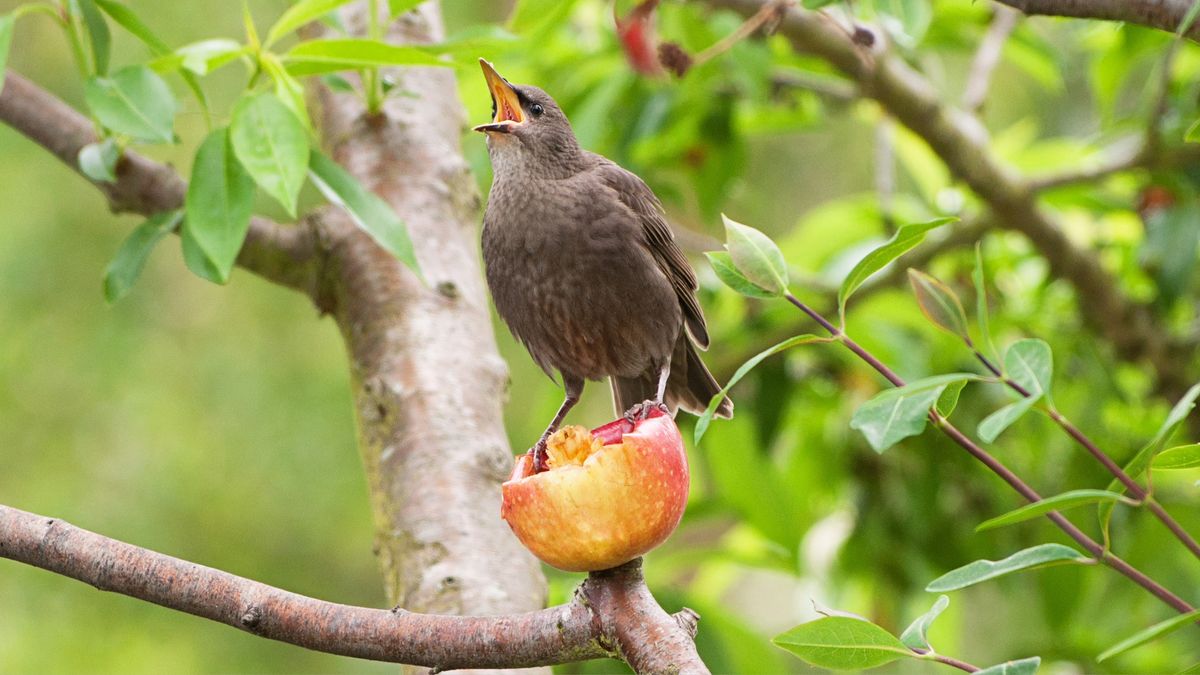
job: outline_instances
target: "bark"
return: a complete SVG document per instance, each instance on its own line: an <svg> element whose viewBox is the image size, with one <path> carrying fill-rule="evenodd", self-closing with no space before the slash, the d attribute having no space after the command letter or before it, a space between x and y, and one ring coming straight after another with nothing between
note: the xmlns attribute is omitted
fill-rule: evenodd
<svg viewBox="0 0 1200 675"><path fill-rule="evenodd" d="M477 252L479 195L459 146L466 120L457 96L453 69L411 68L387 73L407 96L391 98L378 115L368 115L357 96L321 91L319 117L333 156L370 189L384 198L407 224L426 283L392 257L338 211L325 218L328 259L326 270L335 315L350 357L362 455L367 471L377 528L377 549L390 601L410 611L465 614L494 614L532 610L544 606L547 591L537 562L522 547L499 517L500 487L514 462L501 419L508 373L495 344ZM442 38L438 5L428 2L393 25L389 37L393 42L427 42ZM350 30L364 31L365 12L358 6L343 13Z"/></svg>
<svg viewBox="0 0 1200 675"><path fill-rule="evenodd" d="M425 666L439 670L474 668L511 668L563 663L585 659L623 655L643 673L707 673L692 644L696 616L686 610L675 617L666 614L650 595L642 580L640 559L616 569L591 575L570 603L536 611L493 617L464 617L356 607L309 598L217 570L116 541L52 518L0 506L0 557L22 562L91 584L101 590L119 593L225 624L267 638L344 656Z"/></svg>
<svg viewBox="0 0 1200 675"><path fill-rule="evenodd" d="M1108 20L1137 24L1172 32L1178 30L1192 4L1192 0L995 0L1029 15L1040 15ZM1193 23L1184 34L1192 40L1200 40L1200 25Z"/></svg>

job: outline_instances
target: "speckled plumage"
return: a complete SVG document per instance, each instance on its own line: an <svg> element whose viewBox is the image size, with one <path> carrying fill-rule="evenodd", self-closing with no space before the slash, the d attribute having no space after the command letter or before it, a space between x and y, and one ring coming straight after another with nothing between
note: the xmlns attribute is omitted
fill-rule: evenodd
<svg viewBox="0 0 1200 675"><path fill-rule="evenodd" d="M663 402L699 414L719 388L696 354L695 344L706 349L709 340L702 313L695 297L696 278L676 243L657 199L641 179L604 158L580 148L565 116L549 96L533 86L512 86L526 111L526 122L503 133L489 133L488 145L495 174L484 219L482 243L487 280L499 315L547 374L561 373L570 406L585 380L611 377L617 411L655 397L660 371L671 366ZM729 417L733 404L727 398L718 413ZM544 111L539 116L527 113L536 104Z"/></svg>

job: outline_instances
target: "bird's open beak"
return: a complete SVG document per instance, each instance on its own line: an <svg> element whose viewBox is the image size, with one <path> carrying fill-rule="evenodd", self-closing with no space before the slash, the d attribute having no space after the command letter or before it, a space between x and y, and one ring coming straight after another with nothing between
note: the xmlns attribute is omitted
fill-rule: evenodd
<svg viewBox="0 0 1200 675"><path fill-rule="evenodd" d="M481 125L474 127L475 131L483 132L510 133L513 126L524 122L524 116L520 102L515 90L486 60L480 58L480 64L494 104L495 116L492 123Z"/></svg>

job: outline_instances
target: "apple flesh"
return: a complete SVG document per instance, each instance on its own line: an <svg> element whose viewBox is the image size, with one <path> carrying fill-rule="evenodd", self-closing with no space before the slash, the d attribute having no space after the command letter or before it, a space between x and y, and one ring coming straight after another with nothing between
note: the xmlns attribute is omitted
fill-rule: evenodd
<svg viewBox="0 0 1200 675"><path fill-rule="evenodd" d="M646 418L632 424L623 418L588 432L584 427L567 427L556 432L547 442L548 470L534 473L531 454L520 456L511 478L502 485L502 514L518 538L537 558L561 570L577 572L602 570L618 566L648 552L665 541L677 527L685 509L689 486L689 472L682 438L672 418L655 407Z"/></svg>

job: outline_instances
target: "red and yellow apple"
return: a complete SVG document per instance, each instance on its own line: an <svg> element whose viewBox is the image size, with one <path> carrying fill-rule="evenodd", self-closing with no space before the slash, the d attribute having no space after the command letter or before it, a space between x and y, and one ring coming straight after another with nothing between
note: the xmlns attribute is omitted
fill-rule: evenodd
<svg viewBox="0 0 1200 675"><path fill-rule="evenodd" d="M565 571L597 571L621 565L662 544L678 526L686 505L689 486L689 471L682 439L672 417L654 408L645 419L632 423L622 418L591 431L575 426L563 428L550 437L547 444L548 469L535 473L531 454L520 456L511 478L502 485L503 500L501 514L521 542L542 561Z"/></svg>

